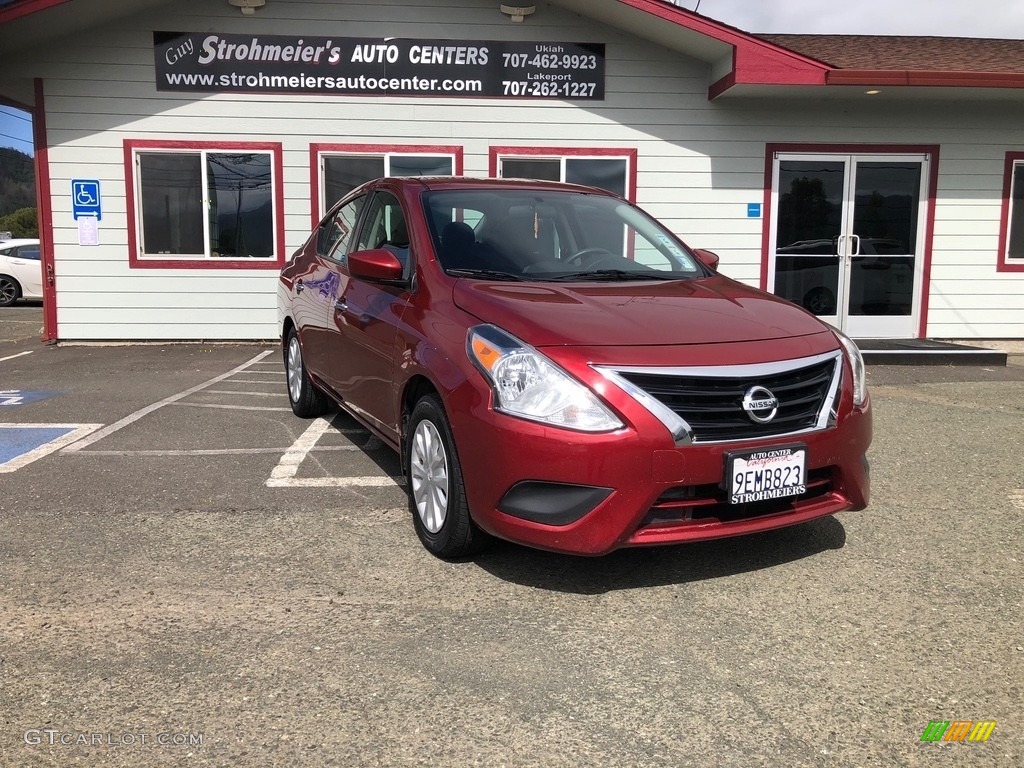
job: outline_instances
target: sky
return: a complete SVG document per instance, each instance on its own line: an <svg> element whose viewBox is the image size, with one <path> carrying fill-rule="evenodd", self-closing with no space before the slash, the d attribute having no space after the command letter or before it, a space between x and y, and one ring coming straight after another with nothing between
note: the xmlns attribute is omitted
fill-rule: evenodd
<svg viewBox="0 0 1024 768"><path fill-rule="evenodd" d="M688 0L673 0L677 5L692 10L748 32L760 33L829 34L876 34L1016 38L1024 38L1024 0L859 0L847 3L835 3L827 0ZM31 124L26 113L0 105L0 146L9 146L32 155Z"/></svg>
<svg viewBox="0 0 1024 768"><path fill-rule="evenodd" d="M1020 0L859 0L855 2L837 3L826 0L698 0L681 0L673 0L675 4L751 33L916 35L1009 38L1024 38L1024 2Z"/></svg>

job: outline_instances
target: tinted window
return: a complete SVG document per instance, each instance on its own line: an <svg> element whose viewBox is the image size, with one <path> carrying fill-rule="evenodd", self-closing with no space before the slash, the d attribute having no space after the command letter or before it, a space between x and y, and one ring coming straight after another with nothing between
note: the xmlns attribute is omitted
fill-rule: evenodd
<svg viewBox="0 0 1024 768"><path fill-rule="evenodd" d="M202 156L198 153L153 153L139 155L139 169L143 249L146 254L205 254L203 223L205 195L202 180Z"/></svg>
<svg viewBox="0 0 1024 768"><path fill-rule="evenodd" d="M618 198L550 190L480 188L469 190L436 191L425 196L426 214L431 223L435 247L443 269L480 273L482 279L493 279L495 272L530 280L586 279L678 279L702 277L708 274L690 251L677 238L637 208Z"/></svg>
<svg viewBox="0 0 1024 768"><path fill-rule="evenodd" d="M365 201L366 196L360 196L341 207L321 224L318 236L318 253L340 261L344 261L344 256L349 252L356 224Z"/></svg>
<svg viewBox="0 0 1024 768"><path fill-rule="evenodd" d="M361 230L358 245L359 250L378 248L384 248L395 254L405 267L409 261L409 237L405 216L397 199L389 193L382 192L375 195L367 211Z"/></svg>

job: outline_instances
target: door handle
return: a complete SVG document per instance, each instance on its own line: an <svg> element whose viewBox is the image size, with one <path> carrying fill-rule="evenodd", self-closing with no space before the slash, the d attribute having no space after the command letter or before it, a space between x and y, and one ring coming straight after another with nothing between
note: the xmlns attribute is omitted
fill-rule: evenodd
<svg viewBox="0 0 1024 768"><path fill-rule="evenodd" d="M853 234L850 236L853 244L853 248L850 255L853 256L860 256L860 251L861 239L859 235Z"/></svg>
<svg viewBox="0 0 1024 768"><path fill-rule="evenodd" d="M298 280L295 285L295 289L296 293L300 293L304 290L305 286L301 280Z"/></svg>
<svg viewBox="0 0 1024 768"><path fill-rule="evenodd" d="M348 306L344 299L339 299L335 302L334 307L336 311L344 312L348 312Z"/></svg>

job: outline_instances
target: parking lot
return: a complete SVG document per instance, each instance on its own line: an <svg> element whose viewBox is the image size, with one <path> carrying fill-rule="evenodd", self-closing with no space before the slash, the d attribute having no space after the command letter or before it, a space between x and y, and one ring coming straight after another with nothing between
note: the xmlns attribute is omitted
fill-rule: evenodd
<svg viewBox="0 0 1024 768"><path fill-rule="evenodd" d="M875 410L871 506L866 510L756 536L581 559L501 544L471 562L445 563L424 552L412 530L397 457L346 415L303 421L289 411L279 350L271 344L174 344L43 347L38 341L39 305L0 309L0 765L679 766L1017 766L1024 764L1024 568L1024 462L1024 358L1015 355L1007 368L875 367L868 370ZM988 741L922 742L931 721L996 721Z"/></svg>

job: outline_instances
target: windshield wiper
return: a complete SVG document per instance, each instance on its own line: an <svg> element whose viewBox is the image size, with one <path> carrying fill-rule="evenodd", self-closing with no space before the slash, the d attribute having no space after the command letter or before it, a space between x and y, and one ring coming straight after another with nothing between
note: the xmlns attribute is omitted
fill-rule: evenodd
<svg viewBox="0 0 1024 768"><path fill-rule="evenodd" d="M606 269L583 272L579 272L540 277L537 278L553 281L583 281L587 280L602 281L661 280L679 280L683 278L673 274L666 274L653 271L642 272L613 269Z"/></svg>
<svg viewBox="0 0 1024 768"><path fill-rule="evenodd" d="M458 268L456 269L449 269L445 272L451 276L511 281L524 281L524 277L515 274L497 270L466 268Z"/></svg>

